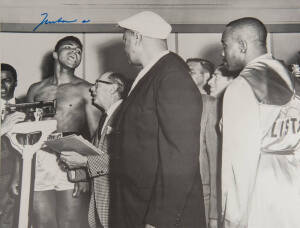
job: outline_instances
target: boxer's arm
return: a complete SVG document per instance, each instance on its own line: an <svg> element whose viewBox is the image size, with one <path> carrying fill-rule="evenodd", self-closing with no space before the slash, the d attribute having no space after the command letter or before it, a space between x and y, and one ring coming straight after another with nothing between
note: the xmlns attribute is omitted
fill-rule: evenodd
<svg viewBox="0 0 300 228"><path fill-rule="evenodd" d="M33 84L32 84L28 90L27 92L26 99L27 102L34 102L34 98L36 94L37 87L37 83Z"/></svg>

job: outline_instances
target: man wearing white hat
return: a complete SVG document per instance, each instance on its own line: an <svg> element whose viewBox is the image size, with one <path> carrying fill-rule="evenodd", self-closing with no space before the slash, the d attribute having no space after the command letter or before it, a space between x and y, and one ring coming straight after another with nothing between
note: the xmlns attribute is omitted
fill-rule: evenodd
<svg viewBox="0 0 300 228"><path fill-rule="evenodd" d="M185 62L177 55L168 51L166 39L171 31L171 26L158 15L152 12L142 12L120 22L119 26L125 29L123 39L125 49L131 64L143 66L132 86L129 95L121 107L118 119L116 141L118 145L115 152L115 159L112 159L112 169L113 174L111 227L115 228L182 227L196 228L205 227L204 205L202 194L202 185L199 170L199 152L200 122L202 110L202 100L199 91L189 75L189 69Z"/></svg>

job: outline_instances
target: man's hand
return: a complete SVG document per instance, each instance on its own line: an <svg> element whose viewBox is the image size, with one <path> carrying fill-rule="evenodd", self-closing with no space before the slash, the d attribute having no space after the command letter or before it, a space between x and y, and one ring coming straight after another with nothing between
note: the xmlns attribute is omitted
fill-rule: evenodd
<svg viewBox="0 0 300 228"><path fill-rule="evenodd" d="M87 166L87 157L80 154L74 151L62 151L60 157L60 161L64 163L69 169L73 169L85 167Z"/></svg>
<svg viewBox="0 0 300 228"><path fill-rule="evenodd" d="M23 121L24 121L25 117L25 113L19 112L14 112L14 113L7 115L4 119L1 124L1 136L12 130L13 126L17 123Z"/></svg>
<svg viewBox="0 0 300 228"><path fill-rule="evenodd" d="M89 182L77 182L76 184L75 182L73 193L73 197L77 198L78 197L82 194L80 193L87 193L89 190Z"/></svg>
<svg viewBox="0 0 300 228"><path fill-rule="evenodd" d="M15 195L19 195L19 181L15 178L13 178L13 179L10 186L10 191Z"/></svg>

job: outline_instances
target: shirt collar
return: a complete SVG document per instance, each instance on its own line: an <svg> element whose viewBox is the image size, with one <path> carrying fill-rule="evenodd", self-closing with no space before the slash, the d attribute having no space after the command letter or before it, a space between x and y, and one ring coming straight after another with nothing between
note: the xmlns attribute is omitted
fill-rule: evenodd
<svg viewBox="0 0 300 228"><path fill-rule="evenodd" d="M5 115L5 105L8 104L15 104L16 102L14 97L12 98L7 101L1 98L0 97L1 101L0 105L1 111L1 120L3 120Z"/></svg>
<svg viewBox="0 0 300 228"><path fill-rule="evenodd" d="M122 102L124 100L121 99L111 105L107 111L106 114L107 112L107 116L111 116L113 113Z"/></svg>
<svg viewBox="0 0 300 228"><path fill-rule="evenodd" d="M12 98L8 100L7 101L1 98L1 104L7 104L5 103L14 104L16 103L15 98L15 97Z"/></svg>
<svg viewBox="0 0 300 228"><path fill-rule="evenodd" d="M102 135L105 129L105 127L108 121L113 114L116 109L117 109L122 102L123 100L121 99L119 100L110 106L106 113L107 115L102 128L101 131L101 135Z"/></svg>
<svg viewBox="0 0 300 228"><path fill-rule="evenodd" d="M270 53L266 53L266 54L261 55L258 57L250 61L246 66L247 67L260 61L260 60L269 59L273 59L272 55Z"/></svg>
<svg viewBox="0 0 300 228"><path fill-rule="evenodd" d="M129 93L130 94L137 84L150 69L158 62L161 58L169 53L169 50L165 50L159 53L153 58L151 60L139 73L135 79L128 94L129 97Z"/></svg>
<svg viewBox="0 0 300 228"><path fill-rule="evenodd" d="M154 64L155 66L155 63L159 61L163 56L169 53L169 50L164 50L166 51L163 51L158 54L150 61L149 62L141 71L139 74L141 74L143 72L145 74L151 69Z"/></svg>
<svg viewBox="0 0 300 228"><path fill-rule="evenodd" d="M254 67L260 63L263 63L267 65L278 73L281 77L287 84L292 90L294 87L291 81L288 71L283 65L284 64L279 64L279 61L273 58L273 57L270 53L266 53L256 58L249 62L243 70L243 72L248 72L246 71Z"/></svg>

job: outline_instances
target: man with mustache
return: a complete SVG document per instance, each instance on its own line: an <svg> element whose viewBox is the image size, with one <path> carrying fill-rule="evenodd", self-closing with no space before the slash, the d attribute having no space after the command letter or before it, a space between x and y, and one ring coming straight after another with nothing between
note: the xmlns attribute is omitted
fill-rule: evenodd
<svg viewBox="0 0 300 228"><path fill-rule="evenodd" d="M54 117L57 121L57 132L78 132L85 138L90 140L96 130L100 115L99 110L92 105L89 91L91 84L75 75L75 69L79 66L82 56L82 45L79 39L73 36L67 36L58 41L53 52L54 64L54 75L39 82L32 85L28 90L27 97L28 102L51 100L57 99L56 113ZM74 184L68 181L67 176L67 172L58 165L56 155L42 150L36 153L35 178L33 200L33 222L35 227L42 228L80 228L81 210L84 204L84 197L78 195L78 189L81 185L76 184L74 190Z"/></svg>
<svg viewBox="0 0 300 228"><path fill-rule="evenodd" d="M128 88L128 82L122 74L114 72L106 72L97 79L95 83L91 88L94 104L101 109L105 113L99 122L98 128L93 139L93 144L103 152L103 154L99 155L84 156L72 151L62 152L61 159L70 169L75 169L74 181L89 180L92 182L91 186L91 197L88 216L89 220L89 224L91 228L97 228L101 227L106 228L110 227L109 224L110 198L109 175L109 155L113 154L112 151L115 143L114 138L115 124L118 111L123 100L127 96Z"/></svg>

